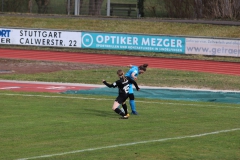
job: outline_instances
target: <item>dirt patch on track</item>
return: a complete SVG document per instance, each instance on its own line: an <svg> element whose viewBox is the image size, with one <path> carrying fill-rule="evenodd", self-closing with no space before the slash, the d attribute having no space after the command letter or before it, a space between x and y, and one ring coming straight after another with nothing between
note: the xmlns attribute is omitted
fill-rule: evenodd
<svg viewBox="0 0 240 160"><path fill-rule="evenodd" d="M73 63L59 62L39 61L20 60L8 59L0 59L0 74L9 74L13 73L26 74L43 73L60 71L65 70L82 70L100 68L105 68L108 66L102 65L89 64L79 63Z"/></svg>

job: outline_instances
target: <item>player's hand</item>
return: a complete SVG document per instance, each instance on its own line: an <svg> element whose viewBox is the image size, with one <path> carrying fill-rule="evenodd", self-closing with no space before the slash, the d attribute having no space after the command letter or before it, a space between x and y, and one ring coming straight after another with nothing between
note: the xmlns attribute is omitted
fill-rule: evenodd
<svg viewBox="0 0 240 160"><path fill-rule="evenodd" d="M106 81L104 80L103 78L102 82Z"/></svg>

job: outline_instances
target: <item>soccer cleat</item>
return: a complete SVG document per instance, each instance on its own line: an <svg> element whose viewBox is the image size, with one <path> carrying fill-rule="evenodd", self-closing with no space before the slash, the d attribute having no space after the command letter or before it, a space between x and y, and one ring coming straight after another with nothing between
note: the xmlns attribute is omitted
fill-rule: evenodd
<svg viewBox="0 0 240 160"><path fill-rule="evenodd" d="M130 114L125 115L128 117L130 117Z"/></svg>
<svg viewBox="0 0 240 160"><path fill-rule="evenodd" d="M131 114L133 115L137 115L139 114L135 111L132 111Z"/></svg>
<svg viewBox="0 0 240 160"><path fill-rule="evenodd" d="M118 119L128 119L128 117L127 116L123 116Z"/></svg>

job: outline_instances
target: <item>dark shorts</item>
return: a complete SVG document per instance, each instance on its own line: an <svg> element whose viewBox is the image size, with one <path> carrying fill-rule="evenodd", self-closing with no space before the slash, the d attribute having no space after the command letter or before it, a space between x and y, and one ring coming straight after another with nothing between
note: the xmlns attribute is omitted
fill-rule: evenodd
<svg viewBox="0 0 240 160"><path fill-rule="evenodd" d="M118 96L115 101L119 103L120 104L121 104L127 100L128 96L128 94L122 94Z"/></svg>

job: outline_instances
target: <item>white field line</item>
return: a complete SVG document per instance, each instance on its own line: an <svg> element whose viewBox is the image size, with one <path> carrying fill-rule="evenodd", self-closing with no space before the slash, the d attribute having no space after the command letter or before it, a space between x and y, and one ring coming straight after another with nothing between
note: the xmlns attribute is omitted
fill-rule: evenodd
<svg viewBox="0 0 240 160"><path fill-rule="evenodd" d="M81 150L77 150L68 152L64 152L60 153L45 155L32 157L26 158L16 159L19 160L27 160L43 158L50 157L65 155L69 154L73 154L83 152L99 150L113 148L121 147L126 146L130 146L139 144L143 144L156 142L160 142L172 140L177 140L189 138L203 137L204 136L213 135L223 133L231 132L235 131L239 131L240 129L240 128L234 128L236 129L223 130L212 132L199 134L195 135L183 136L170 138L166 138L154 140L144 141L135 142L122 144L108 146L102 147L90 148Z"/></svg>
<svg viewBox="0 0 240 160"><path fill-rule="evenodd" d="M0 93L0 95L9 96L16 96L31 97L35 97L52 98L58 98L75 99L84 99L89 100L106 101L113 101L113 99L98 98L94 98L78 97L62 96L52 96L38 95L22 94L10 94ZM234 107L225 105L223 106L219 106L219 104L213 105L205 105L195 104L185 103L187 104L181 103L173 103L159 102L143 101L136 101L134 102L142 103L157 104L155 103L160 104L174 105L185 106L192 106L207 107L224 108L235 108L240 109L240 107Z"/></svg>
<svg viewBox="0 0 240 160"><path fill-rule="evenodd" d="M9 80L0 80L0 82L6 82L15 83L19 83L36 84L40 84L55 85L59 85L76 86L82 86L93 87L97 87L102 88L107 86L103 85L92 84L76 83L69 83L53 82L49 82L33 81L25 81ZM145 86L141 86L141 88L148 89L161 89L178 90L183 90L198 91L202 91L219 92L233 92L240 93L240 91L238 90L219 90L205 89L189 88L182 88L166 87L161 87Z"/></svg>

